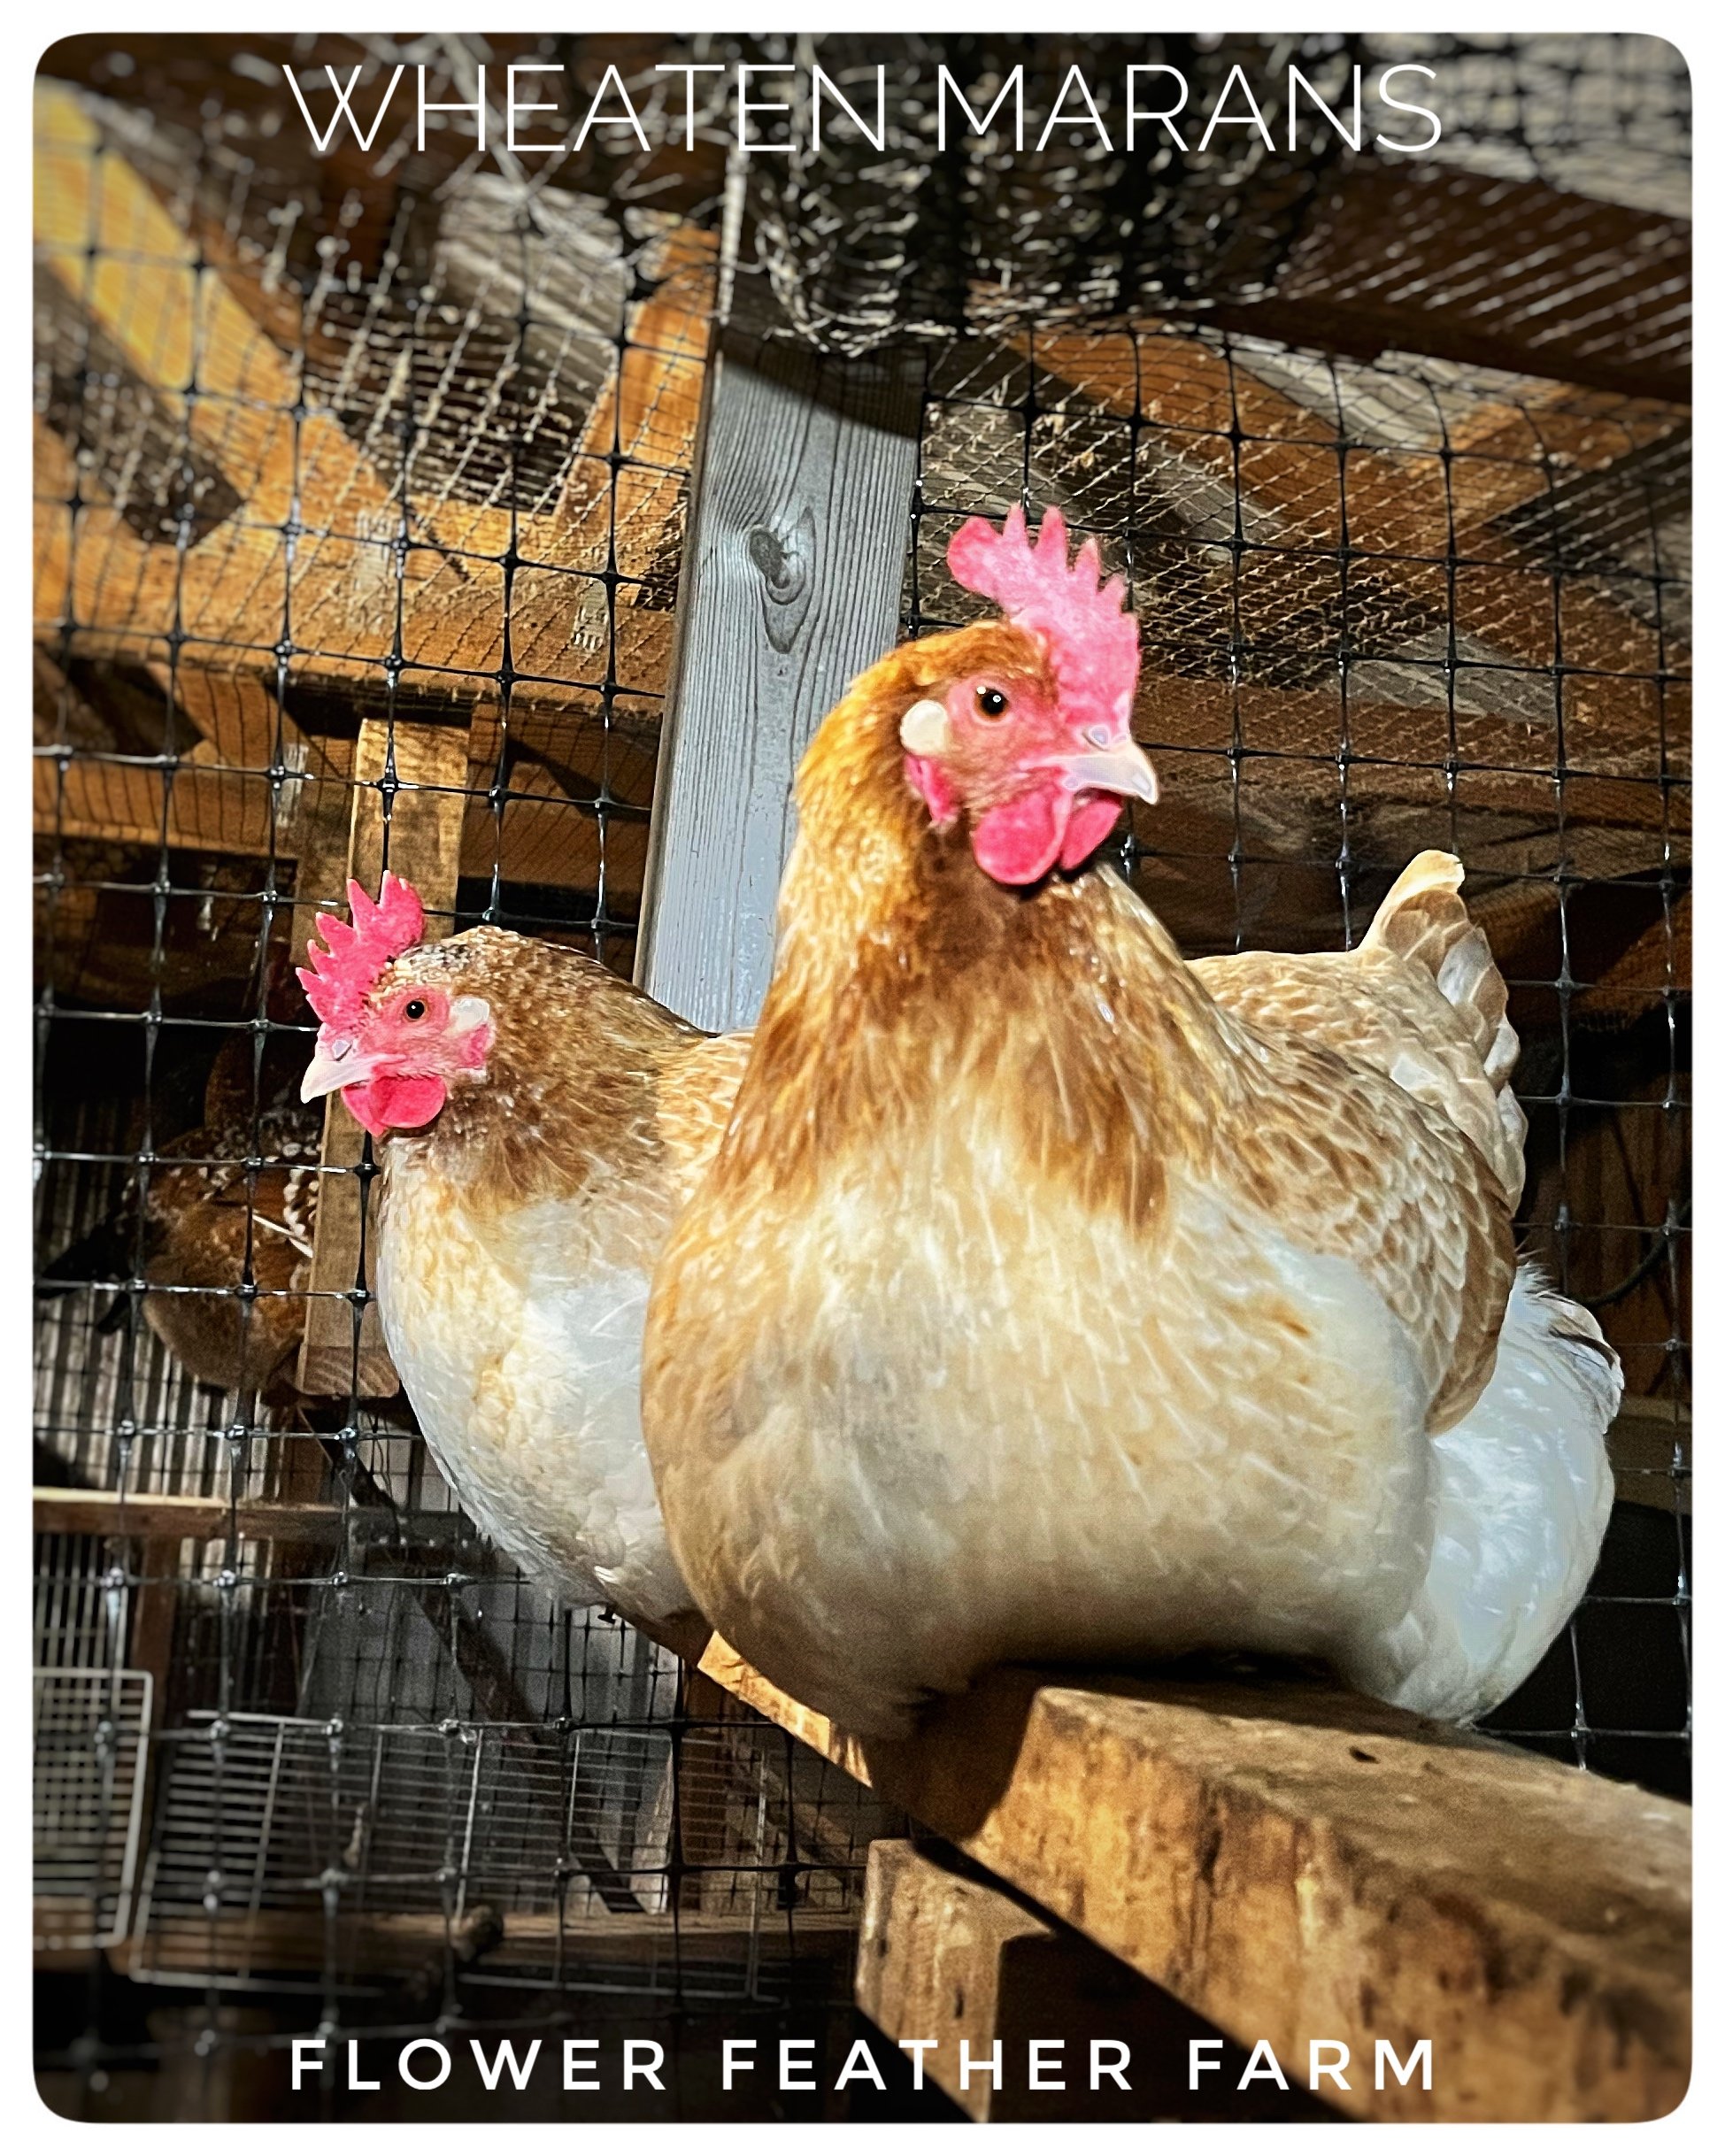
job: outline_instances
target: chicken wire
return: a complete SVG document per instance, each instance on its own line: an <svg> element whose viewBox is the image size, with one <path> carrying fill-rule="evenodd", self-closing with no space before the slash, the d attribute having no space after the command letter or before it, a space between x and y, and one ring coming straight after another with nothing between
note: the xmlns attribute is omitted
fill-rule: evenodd
<svg viewBox="0 0 1725 2156"><path fill-rule="evenodd" d="M840 1996L868 1839L897 1823L852 1783L603 1614L559 1612L478 1543L399 1401L366 1390L308 1404L281 1374L205 1383L164 1340L170 1308L236 1311L243 1343L350 1297L286 1260L305 1184L366 1183L366 1164L312 1175L320 1116L291 1101L309 1028L286 967L311 905L340 902L340 871L313 841L354 806L380 835L438 818L457 857L441 920L553 936L630 971L706 338L718 295L720 157L678 194L656 166L546 158L522 188L450 135L315 167L265 131L254 41L216 42L78 41L37 119L53 199L38 263L38 1220L37 1483L121 1496L120 1533L39 1536L36 1658L48 1690L38 1738L67 1787L42 1876L50 1900L83 1857L86 1934L156 1998L194 1994L192 2019L119 2037L96 2006L55 2063L89 2076L173 2056L215 2060L318 2027L420 2031L453 2014L531 2028L651 2005L685 2014ZM1594 380L1629 333L1559 303L1604 259L1534 234L1557 340L1539 376L1382 348L1369 358L1249 330L1229 307L1274 292L1310 326L1359 296L1316 250L1305 183L1251 279L1213 290L1195 257L1167 320L1120 324L1094 281L982 336L959 311L927 336L903 627L913 635L967 617L943 558L963 516L1055 503L1127 573L1145 637L1136 729L1164 782L1123 841L1127 869L1190 952L1355 943L1395 873L1425 844L1457 851L1511 986L1530 1131L1523 1236L1620 1348L1636 1406L1602 1565L1568 1632L1490 1727L1515 1742L1667 1790L1685 1790L1689 1739L1687 427L1683 406ZM1682 64L1652 40L1475 39L1417 46L1457 65L1450 142L1406 215L1473 176L1569 189L1653 218L1639 258L1666 277L1689 173ZM148 1201L181 1164L228 1195L227 1274L143 1285ZM831 299L795 217L766 215L751 238L767 278L820 313ZM1373 273L1390 302L1490 306L1409 246ZM1683 316L1675 268L1629 355L1667 387ZM311 1540L252 1532L266 1505L329 1511ZM404 41L465 95L463 48ZM150 1498L214 1506L183 1536Z"/></svg>

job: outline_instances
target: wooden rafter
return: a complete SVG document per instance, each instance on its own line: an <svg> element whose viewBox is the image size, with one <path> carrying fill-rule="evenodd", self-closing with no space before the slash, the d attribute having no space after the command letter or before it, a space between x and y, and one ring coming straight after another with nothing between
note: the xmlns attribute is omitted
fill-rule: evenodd
<svg viewBox="0 0 1725 2156"><path fill-rule="evenodd" d="M591 412L560 503L538 517L452 501L403 501L330 411L304 405L279 306L259 320L71 89L47 81L38 89L38 239L46 269L148 387L154 406L238 492L240 510L185 548L142 537L90 473L75 472L65 443L38 421L37 622L47 646L145 666L173 692L204 741L179 763L46 758L36 774L37 827L67 835L292 859L298 851L297 780L343 783L350 752L344 742L308 740L276 705L276 644L286 627L295 643L289 683L374 705L397 634L417 695L442 694L475 728L462 867L474 875L502 873L517 882L606 889L613 913L631 910L645 865L644 815L595 813L601 795L647 805L653 744L604 720L600 685L607 677L655 689L668 666L671 627L662 592L643 606L628 581L607 590L585 574L615 564L626 579L654 575L695 427L715 269L712 235L677 227L649 250L654 293L633 307L620 372ZM520 554L510 613L511 664L520 680L509 716L513 760L500 835L484 794L498 767L497 673L504 662L504 553ZM292 778L273 787L265 775L278 751ZM389 543L408 537L398 566ZM181 638L170 674L168 634Z"/></svg>
<svg viewBox="0 0 1725 2156"><path fill-rule="evenodd" d="M1613 392L1646 391L1681 401L1689 392L1692 243L1688 219L1569 192L1540 180L1513 180L1423 158L1395 163L1361 158L1319 209L1268 298L1218 309L1216 320L1251 333L1373 358L1385 350L1415 351L1461 363L1548 375Z"/></svg>
<svg viewBox="0 0 1725 2156"><path fill-rule="evenodd" d="M1036 363L1116 417L1137 415L1169 430L1182 458L1243 497L1248 520L1272 516L1278 542L1339 558L1347 549L1443 620L1482 638L1513 665L1550 666L1554 651L1551 577L1501 535L1502 519L1548 496L1555 474L1598 472L1689 423L1682 407L1651 398L1627 399L1550 381L1523 384L1513 401L1483 399L1444 429L1448 476L1435 440L1425 454L1350 445L1344 452L1335 415L1298 401L1254 371L1251 353L1223 353L1198 337L1053 333L1035 339ZM1595 593L1572 582L1565 589L1565 637L1610 655L1613 673L1650 675L1681 666L1682 653L1662 651L1652 629ZM1452 594L1450 559L1487 559L1490 571L1458 576ZM1609 700L1614 685L1603 676L1595 692Z"/></svg>

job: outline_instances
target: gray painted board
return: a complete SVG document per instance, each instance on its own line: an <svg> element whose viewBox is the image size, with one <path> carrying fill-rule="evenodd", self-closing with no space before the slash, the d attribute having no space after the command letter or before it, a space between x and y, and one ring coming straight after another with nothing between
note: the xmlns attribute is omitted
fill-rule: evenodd
<svg viewBox="0 0 1725 2156"><path fill-rule="evenodd" d="M733 330L722 334L710 367L678 597L677 629L658 766L635 979L654 997L692 1021L716 1031L752 1022L771 974L776 892L795 828L790 788L797 761L817 726L855 676L897 643L915 464L920 359L836 362L789 345L760 343Z"/></svg>

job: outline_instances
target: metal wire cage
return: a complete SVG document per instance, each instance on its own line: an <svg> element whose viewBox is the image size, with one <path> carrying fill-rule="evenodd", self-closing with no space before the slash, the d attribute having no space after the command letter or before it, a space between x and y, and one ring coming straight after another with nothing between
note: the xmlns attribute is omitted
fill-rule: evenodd
<svg viewBox="0 0 1725 2156"><path fill-rule="evenodd" d="M390 137L315 164L266 127L279 55L270 41L70 40L37 89L37 1953L47 1987L43 2083L99 2115L172 2080L182 2111L235 2116L260 2059L299 2032L619 2024L699 2051L720 2012L835 2012L846 1995L871 1838L902 1825L864 1790L599 1613L559 1610L484 1547L435 1469L393 1377L365 1296L369 1156L342 1149L295 1096L310 1027L289 967L346 879L408 862L443 931L481 920L578 945L627 974L634 956L708 336L735 248L722 165L568 154L514 172L453 135ZM1159 764L1165 799L1123 841L1128 872L1190 955L1243 947L1342 948L1413 852L1459 853L1524 1043L1517 1088L1531 1119L1521 1229L1623 1354L1630 1403L1613 1434L1620 1500L1597 1579L1567 1636L1491 1726L1516 1742L1670 1792L1686 1790L1689 1750L1687 413L1678 378L1688 136L1681 60L1652 40L1451 40L1453 138L1444 160L1374 181L1373 214L1411 236L1372 279L1318 222L1290 249L1265 312L1200 303L1157 319L933 325L921 370L903 627L907 635L964 620L975 603L951 582L944 543L957 520L1057 503L1127 573L1145 651L1136 730ZM1537 348L1490 366L1491 293L1429 227L1436 204L1525 233ZM473 96L472 48L411 42L383 55L430 59L442 96ZM1640 297L1603 325L1585 294L1620 273ZM1430 300L1418 353L1384 331ZM614 49L584 40L575 57L595 79Z"/></svg>

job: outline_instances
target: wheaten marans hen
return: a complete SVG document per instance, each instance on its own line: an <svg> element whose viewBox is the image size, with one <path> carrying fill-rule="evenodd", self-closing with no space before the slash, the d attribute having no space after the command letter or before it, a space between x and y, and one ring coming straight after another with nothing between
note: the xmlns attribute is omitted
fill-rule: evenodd
<svg viewBox="0 0 1725 2156"><path fill-rule="evenodd" d="M1138 662L1136 626L1089 542L1069 567L1062 520L1050 510L1033 548L1021 517L961 527L949 554L959 581L997 603L1001 617L905 646L861 676L816 735L797 782L800 827L781 897L779 956L728 1132L658 1262L643 1351L643 1421L674 1552L708 1619L774 1682L860 1733L900 1733L918 1704L1001 1660L1120 1662L1211 1648L1321 1656L1379 1697L1459 1720L1490 1708L1530 1670L1585 1586L1610 1501L1604 1436L1621 1379L1592 1319L1517 1267L1511 1218L1521 1169L1503 985L1443 855L1416 861L1354 953L1185 963L1151 911L1096 853L1127 797L1155 799L1154 774L1128 732Z"/></svg>
<svg viewBox="0 0 1725 2156"><path fill-rule="evenodd" d="M374 1282L386 1342L437 1464L477 1524L530 1575L570 1604L609 1604L626 1616L660 1621L692 1608L666 1544L639 1426L639 1346L651 1267L679 1204L718 1140L742 1065L742 1038L710 1039L581 953L487 926L427 943L420 902L410 885L386 874L378 903L350 884L351 926L325 915L302 982L322 1024L302 1091L308 1101L336 1090L374 1141L381 1169Z"/></svg>

